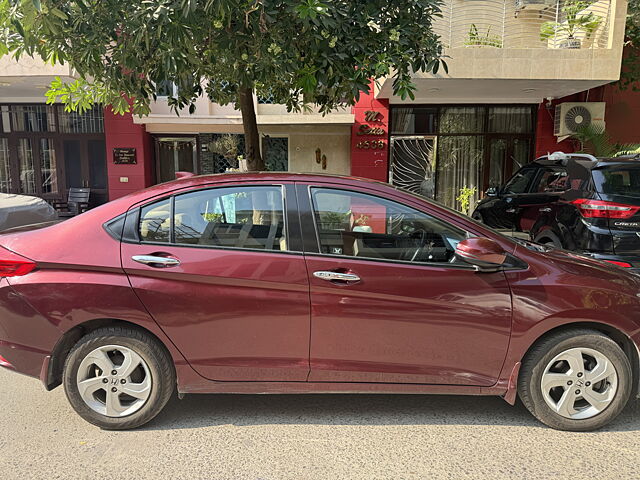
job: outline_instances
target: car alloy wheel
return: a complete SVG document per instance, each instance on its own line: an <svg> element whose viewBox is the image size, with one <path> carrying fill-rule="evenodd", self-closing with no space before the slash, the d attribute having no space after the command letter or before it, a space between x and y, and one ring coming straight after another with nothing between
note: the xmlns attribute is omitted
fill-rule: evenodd
<svg viewBox="0 0 640 480"><path fill-rule="evenodd" d="M542 395L547 405L554 411L565 418L574 419L588 419L601 413L610 405L615 396L618 386L618 375L612 362L602 353L589 348L571 348L555 356L546 366L542 375L541 382Z"/></svg>
<svg viewBox="0 0 640 480"><path fill-rule="evenodd" d="M145 405L151 393L153 383L153 379L148 366L142 357L129 348L116 345L108 345L97 348L89 353L82 361L77 371L77 388L83 401L95 412L109 417L123 417L133 414Z"/></svg>

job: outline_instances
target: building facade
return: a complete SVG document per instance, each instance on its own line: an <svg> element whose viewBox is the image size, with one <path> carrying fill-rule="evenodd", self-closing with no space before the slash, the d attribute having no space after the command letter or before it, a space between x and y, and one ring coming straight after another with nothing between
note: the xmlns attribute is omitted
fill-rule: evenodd
<svg viewBox="0 0 640 480"><path fill-rule="evenodd" d="M471 192L471 207L489 186L500 184L520 166L549 151L574 148L557 125L558 115L570 103L580 106L579 112L603 112L593 115L622 141L640 141L640 134L629 130L621 104L637 106L636 96L607 86L620 78L627 0L597 0L579 4L572 0L445 0L442 17L434 23L447 55L448 73L415 73L416 99L409 102L393 95L390 78L378 84L353 107L323 116L316 112L290 113L267 98L254 98L263 155L270 170L348 174L392 182L459 209L458 195L465 189ZM197 100L195 113L171 113L166 97L158 97L147 117L121 116L95 109L82 115L65 112L61 105L44 106L43 93L52 77L74 78L68 67L46 66L25 58L18 63L5 58L0 61L0 191L38 195L48 199L63 198L70 187L91 187L94 205L175 177L175 171L189 171L200 174L223 173L240 167L237 158L243 151L241 114L231 106L220 106L203 97Z"/></svg>

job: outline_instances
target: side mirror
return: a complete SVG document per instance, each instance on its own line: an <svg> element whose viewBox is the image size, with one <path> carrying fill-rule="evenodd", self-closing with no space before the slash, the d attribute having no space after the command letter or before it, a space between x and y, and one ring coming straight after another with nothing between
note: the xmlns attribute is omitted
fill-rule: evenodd
<svg viewBox="0 0 640 480"><path fill-rule="evenodd" d="M457 258L471 265L477 267L478 271L485 272L493 272L498 271L505 262L507 258L507 254L497 242L487 238L469 238L458 243L455 249L455 254Z"/></svg>
<svg viewBox="0 0 640 480"><path fill-rule="evenodd" d="M501 187L497 187L493 186L495 187L490 187L486 190L485 195L488 197L495 197L499 196L500 188Z"/></svg>

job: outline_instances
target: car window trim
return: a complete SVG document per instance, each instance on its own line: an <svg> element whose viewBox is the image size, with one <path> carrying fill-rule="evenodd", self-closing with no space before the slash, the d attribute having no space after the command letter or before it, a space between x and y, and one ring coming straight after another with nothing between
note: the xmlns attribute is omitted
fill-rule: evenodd
<svg viewBox="0 0 640 480"><path fill-rule="evenodd" d="M155 197L147 202L132 207L126 212L137 212L133 215L137 216L136 229L137 242L123 237L122 242L127 243L133 243L142 245L167 246L185 248L195 248L237 251L246 251L281 254L303 254L302 250L291 250L292 244L300 244L295 240L299 240L300 234L293 236L291 230L295 225L289 226L289 219L290 203L293 203L294 209L297 204L295 194L294 183L251 182L250 184L231 184L211 186L205 185L195 189L175 191L164 197ZM245 188L247 187L279 187L281 192L284 229L287 246L287 250L274 250L240 247L226 247L211 245L203 245L183 244L175 242L175 234L173 226L175 213L175 197L186 194L223 188ZM156 242L144 241L140 236L140 213L142 208L166 200L170 200L170 242Z"/></svg>
<svg viewBox="0 0 640 480"><path fill-rule="evenodd" d="M401 260L379 259L368 257L359 257L346 255L325 253L321 251L321 246L317 222L316 223L315 212L312 196L312 188L316 188L332 190L339 190L347 192L353 192L371 196L385 200L395 202L424 214L432 216L439 222L452 225L468 234L472 233L465 229L442 219L438 216L421 210L394 199L391 200L369 192L364 192L343 187L342 188L328 184L306 184L307 196L308 201L311 208L311 220L313 224L315 236L316 251L310 252L305 251L305 255L331 257L356 260L361 261L367 261L426 267L447 268L459 269L477 271L474 266L466 264L455 264L435 262L414 262Z"/></svg>

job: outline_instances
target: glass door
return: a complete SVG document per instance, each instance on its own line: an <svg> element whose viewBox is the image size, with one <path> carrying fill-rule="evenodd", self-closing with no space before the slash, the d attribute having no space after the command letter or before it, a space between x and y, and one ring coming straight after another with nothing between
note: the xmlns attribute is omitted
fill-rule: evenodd
<svg viewBox="0 0 640 480"><path fill-rule="evenodd" d="M486 151L487 158L485 164L483 192L490 187L495 187L503 185L513 174L523 166L533 160L532 153L532 142L531 138L508 136L492 136L488 138L488 147Z"/></svg>
<svg viewBox="0 0 640 480"><path fill-rule="evenodd" d="M161 183L174 180L176 172L183 171L197 173L197 139L194 137L158 137L156 140L156 158L158 177L158 182Z"/></svg>

